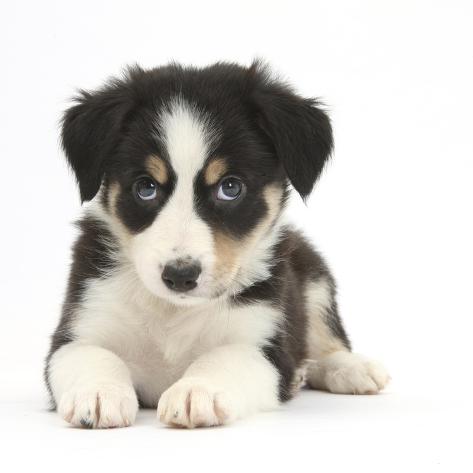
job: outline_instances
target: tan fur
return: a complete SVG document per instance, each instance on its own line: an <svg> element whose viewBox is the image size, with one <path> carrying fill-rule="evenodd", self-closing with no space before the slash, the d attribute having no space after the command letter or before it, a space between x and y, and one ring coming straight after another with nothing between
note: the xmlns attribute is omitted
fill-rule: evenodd
<svg viewBox="0 0 473 473"><path fill-rule="evenodd" d="M216 184L224 174L227 170L227 165L224 159L218 158L211 161L206 167L204 175L206 184L210 186Z"/></svg>
<svg viewBox="0 0 473 473"><path fill-rule="evenodd" d="M126 243L130 241L132 235L125 225L122 222L120 218L117 213L117 203L121 190L121 185L117 182L112 182L108 189L108 211L107 215L113 224L113 227L118 237L121 239L122 243Z"/></svg>
<svg viewBox="0 0 473 473"><path fill-rule="evenodd" d="M330 307L332 297L330 291L329 283L323 279L316 282L310 283L306 291L306 301L307 311L309 318L308 343L309 351L309 358L316 360L322 357L338 351L348 351L339 338L333 336L325 319L327 309Z"/></svg>
<svg viewBox="0 0 473 473"><path fill-rule="evenodd" d="M309 363L305 362L296 369L294 373L293 378L289 387L289 391L293 397L295 396L306 383L307 379L307 374L308 364Z"/></svg>
<svg viewBox="0 0 473 473"><path fill-rule="evenodd" d="M168 180L168 173L166 165L160 157L156 155L152 155L147 158L146 166L150 174L159 184L164 185Z"/></svg>
<svg viewBox="0 0 473 473"><path fill-rule="evenodd" d="M214 237L216 260L214 275L215 278L226 282L234 277L240 266L240 262L245 256L249 254L254 246L269 229L279 214L281 209L282 188L275 185L269 185L263 190L264 197L268 207L268 211L265 217L255 228L249 235L242 240L233 238L230 236L221 232L216 232Z"/></svg>
<svg viewBox="0 0 473 473"><path fill-rule="evenodd" d="M214 296L223 294L236 277L240 268L245 264L244 259L250 257L255 246L263 237L274 223L281 210L282 187L275 185L269 185L262 191L268 208L267 214L248 236L243 239L236 239L229 235L219 231L215 232L214 237L215 264L212 273L212 279L217 283L215 287ZM133 235L122 222L117 212L116 207L121 190L119 182L114 182L109 185L108 196L108 208L106 214L107 218L113 226L115 232L127 249L131 243Z"/></svg>
<svg viewBox="0 0 473 473"><path fill-rule="evenodd" d="M238 257L239 249L241 242L232 238L226 234L221 232L216 232L214 236L215 246L216 262L215 273L220 274L226 271L232 272L236 265L236 261Z"/></svg>
<svg viewBox="0 0 473 473"><path fill-rule="evenodd" d="M108 190L108 209L110 213L111 214L115 216L116 216L116 206L119 194L120 194L121 187L119 183L117 182L112 182L109 187Z"/></svg>

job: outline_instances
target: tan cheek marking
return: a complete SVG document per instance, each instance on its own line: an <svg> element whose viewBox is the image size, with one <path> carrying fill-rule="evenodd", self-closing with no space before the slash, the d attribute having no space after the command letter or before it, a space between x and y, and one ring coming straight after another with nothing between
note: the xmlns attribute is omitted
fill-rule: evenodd
<svg viewBox="0 0 473 473"><path fill-rule="evenodd" d="M281 210L281 200L283 193L283 188L277 185L269 185L263 190L264 197L268 206L268 215L266 221L268 225L272 224L278 215Z"/></svg>
<svg viewBox="0 0 473 473"><path fill-rule="evenodd" d="M117 202L121 191L121 187L118 182L114 182L109 186L108 197L108 212L112 220L115 232L119 236L123 242L129 241L132 235L126 227L122 222L118 215L117 208Z"/></svg>
<svg viewBox="0 0 473 473"><path fill-rule="evenodd" d="M227 165L224 159L218 158L211 161L206 168L204 175L205 181L207 185L213 185L217 183L227 170Z"/></svg>
<svg viewBox="0 0 473 473"><path fill-rule="evenodd" d="M119 183L118 182L114 182L109 186L108 197L108 209L111 214L115 216L116 216L116 205L119 193L121 188Z"/></svg>
<svg viewBox="0 0 473 473"><path fill-rule="evenodd" d="M231 275L237 268L236 264L238 257L238 248L242 243L221 232L217 232L214 236L216 258L215 273L217 278L223 277L224 274Z"/></svg>
<svg viewBox="0 0 473 473"><path fill-rule="evenodd" d="M146 162L146 166L151 175L159 184L164 185L168 180L168 173L167 168L163 160L159 156L155 155L150 155Z"/></svg>
<svg viewBox="0 0 473 473"><path fill-rule="evenodd" d="M221 232L217 232L214 237L216 258L215 273L215 278L226 278L230 279L234 277L239 267L240 262L244 255L248 254L254 246L263 236L268 230L279 214L281 207L282 188L275 185L268 185L263 192L268 209L267 215L255 228L249 235L242 240L237 240L232 238Z"/></svg>

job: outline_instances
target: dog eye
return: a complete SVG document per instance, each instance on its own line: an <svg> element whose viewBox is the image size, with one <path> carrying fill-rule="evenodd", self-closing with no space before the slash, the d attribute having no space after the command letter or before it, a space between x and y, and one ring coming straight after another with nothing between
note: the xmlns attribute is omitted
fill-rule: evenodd
<svg viewBox="0 0 473 473"><path fill-rule="evenodd" d="M138 197L142 200L148 201L156 198L157 192L157 185L154 180L148 177L144 177L135 182L134 187L135 192Z"/></svg>
<svg viewBox="0 0 473 473"><path fill-rule="evenodd" d="M225 201L233 200L237 199L241 194L243 185L242 181L237 178L233 177L229 177L222 180L219 186L217 194L217 199L222 200L227 200Z"/></svg>

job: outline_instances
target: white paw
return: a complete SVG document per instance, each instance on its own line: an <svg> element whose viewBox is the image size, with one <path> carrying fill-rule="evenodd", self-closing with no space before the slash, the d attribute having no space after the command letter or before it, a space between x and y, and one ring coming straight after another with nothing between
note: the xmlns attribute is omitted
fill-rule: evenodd
<svg viewBox="0 0 473 473"><path fill-rule="evenodd" d="M58 403L58 413L68 422L77 427L94 428L104 428L125 427L130 425L134 422L138 409L138 402L134 389L130 386L105 385L105 386L91 389L83 388L71 390L64 393Z"/></svg>
<svg viewBox="0 0 473 473"><path fill-rule="evenodd" d="M236 416L232 404L225 393L220 389L211 385L203 379L195 378L187 378L178 381L162 394L158 404L157 413L159 420L166 424L173 426L189 428L215 426L231 422Z"/></svg>
<svg viewBox="0 0 473 473"><path fill-rule="evenodd" d="M316 388L320 387L334 393L345 394L376 394L388 384L390 377L385 368L379 363L354 353L340 351L329 355L309 366L308 378L311 385Z"/></svg>

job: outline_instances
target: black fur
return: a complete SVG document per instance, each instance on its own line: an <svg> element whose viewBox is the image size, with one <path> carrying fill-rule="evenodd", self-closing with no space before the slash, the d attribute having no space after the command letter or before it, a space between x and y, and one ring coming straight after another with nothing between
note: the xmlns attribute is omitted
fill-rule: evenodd
<svg viewBox="0 0 473 473"><path fill-rule="evenodd" d="M148 171L142 166L143 161L138 161L135 163L131 163L126 172L114 173L111 174L111 180L120 183L120 192L117 199L116 206L117 213L121 220L128 228L131 232L136 233L142 231L152 224L161 209L163 208L174 189L176 179L172 170L168 171L170 176L166 184L157 186L158 197L152 201L141 201L133 189L134 183Z"/></svg>
<svg viewBox="0 0 473 473"><path fill-rule="evenodd" d="M208 186L202 174L198 175L194 183L197 211L210 226L239 239L252 230L269 211L262 191L274 182L283 190L283 202L290 182L303 199L310 193L332 150L332 132L329 119L316 100L301 98L287 85L272 78L263 64L256 62L249 68L227 63L219 63L203 69L184 67L175 64L147 71L136 66L129 69L121 80L114 79L97 92L81 92L74 106L65 113L63 121L62 142L69 163L76 175L82 201L91 200L103 184L103 202L108 205L106 188L118 183L120 191L115 205L119 218L132 233L140 232L150 225L173 191L177 178L168 164L168 181L158 189L158 198L152 202L140 201L132 189L137 179L147 174L146 159L150 154L158 154L164 162L168 161L160 130L156 126L156 116L168 107L172 98L179 95L197 106L210 125L218 131L218 140L211 144L210 158L223 157L228 167L228 174L237 174L244 182L244 196L236 201L222 205L215 198L217 186ZM323 260L300 235L287 231L274 250L274 264L271 278L247 288L233 299L235 304L244 304L256 300L267 300L284 309L286 322L279 332L262 350L280 372L280 400L289 400L295 370L307 356L305 341L307 319L303 297L305 285L322 277L329 281L335 296L335 285ZM47 385L49 359L60 346L71 341L69 326L74 316L72 308L79 303L86 279L101 276L114 267L113 252L117 242L99 222L85 219L80 223L81 235L74 249L74 262L61 320L53 337L45 373ZM334 302L327 316L327 326L349 349L350 345L342 325Z"/></svg>
<svg viewBox="0 0 473 473"><path fill-rule="evenodd" d="M286 85L271 78L267 69L258 61L248 69L235 64L221 63L202 69L180 66L175 64L147 71L137 67L129 68L123 79L114 79L97 92L83 92L76 98L77 104L66 112L63 121L62 142L69 162L76 175L83 201L93 198L105 176L122 167L124 158L129 163L139 161L145 153L155 152L165 155L164 148L153 138L160 135L154 127L156 113L167 106L171 97L182 94L210 115L221 133L218 149L213 149L213 154L224 155L230 154L236 159L245 159L251 175L265 178L270 168L273 177L279 177L283 171L296 190L304 197L310 192L332 150L332 133L329 120L315 99L304 99L296 94Z"/></svg>
<svg viewBox="0 0 473 473"><path fill-rule="evenodd" d="M93 423L90 419L86 419L82 418L80 421L80 423L84 428L88 429L92 429L93 427Z"/></svg>
<svg viewBox="0 0 473 473"><path fill-rule="evenodd" d="M82 92L76 98L77 105L67 110L63 118L62 135L62 143L69 163L76 175L79 185L82 202L92 199L98 191L106 168L115 151L120 137L124 131L123 126L127 114L131 109L132 103L123 92L123 83L119 81L112 81L102 90L94 93Z"/></svg>
<svg viewBox="0 0 473 473"><path fill-rule="evenodd" d="M309 195L326 162L329 157L333 147L333 141L331 125L328 116L319 108L320 104L317 100L303 98L295 94L290 87L271 78L267 71L261 69L257 63L250 68L250 73L254 73L257 85L253 94L253 98L258 114L258 123L268 136L280 161L284 168L287 176L295 189L304 198Z"/></svg>
<svg viewBox="0 0 473 473"><path fill-rule="evenodd" d="M292 397L291 385L294 380L295 371L307 357L307 347L305 343L307 326L307 309L305 305L304 292L308 282L324 279L330 283L334 303L326 316L326 322L335 337L340 339L346 348L350 350L351 346L338 313L335 300L335 284L328 268L323 259L305 239L302 235L290 229L285 229L279 244L275 247L272 257L276 263L272 269L272 274L270 278L252 286L235 297L235 304L247 304L252 301L263 300L267 301L279 308L283 308L284 316L284 322L278 333L263 349L266 356L277 368L280 374L280 384L279 395L281 401L286 401Z"/></svg>
<svg viewBox="0 0 473 473"><path fill-rule="evenodd" d="M73 340L70 330L74 315L74 310L80 302L85 283L90 279L101 277L114 269L115 263L113 255L117 248L116 241L110 232L101 223L88 217L78 222L80 236L73 248L72 257L73 262L68 283L68 288L59 323L52 337L50 349L46 361L44 376L48 391L50 391L48 368L50 359L56 350Z"/></svg>

